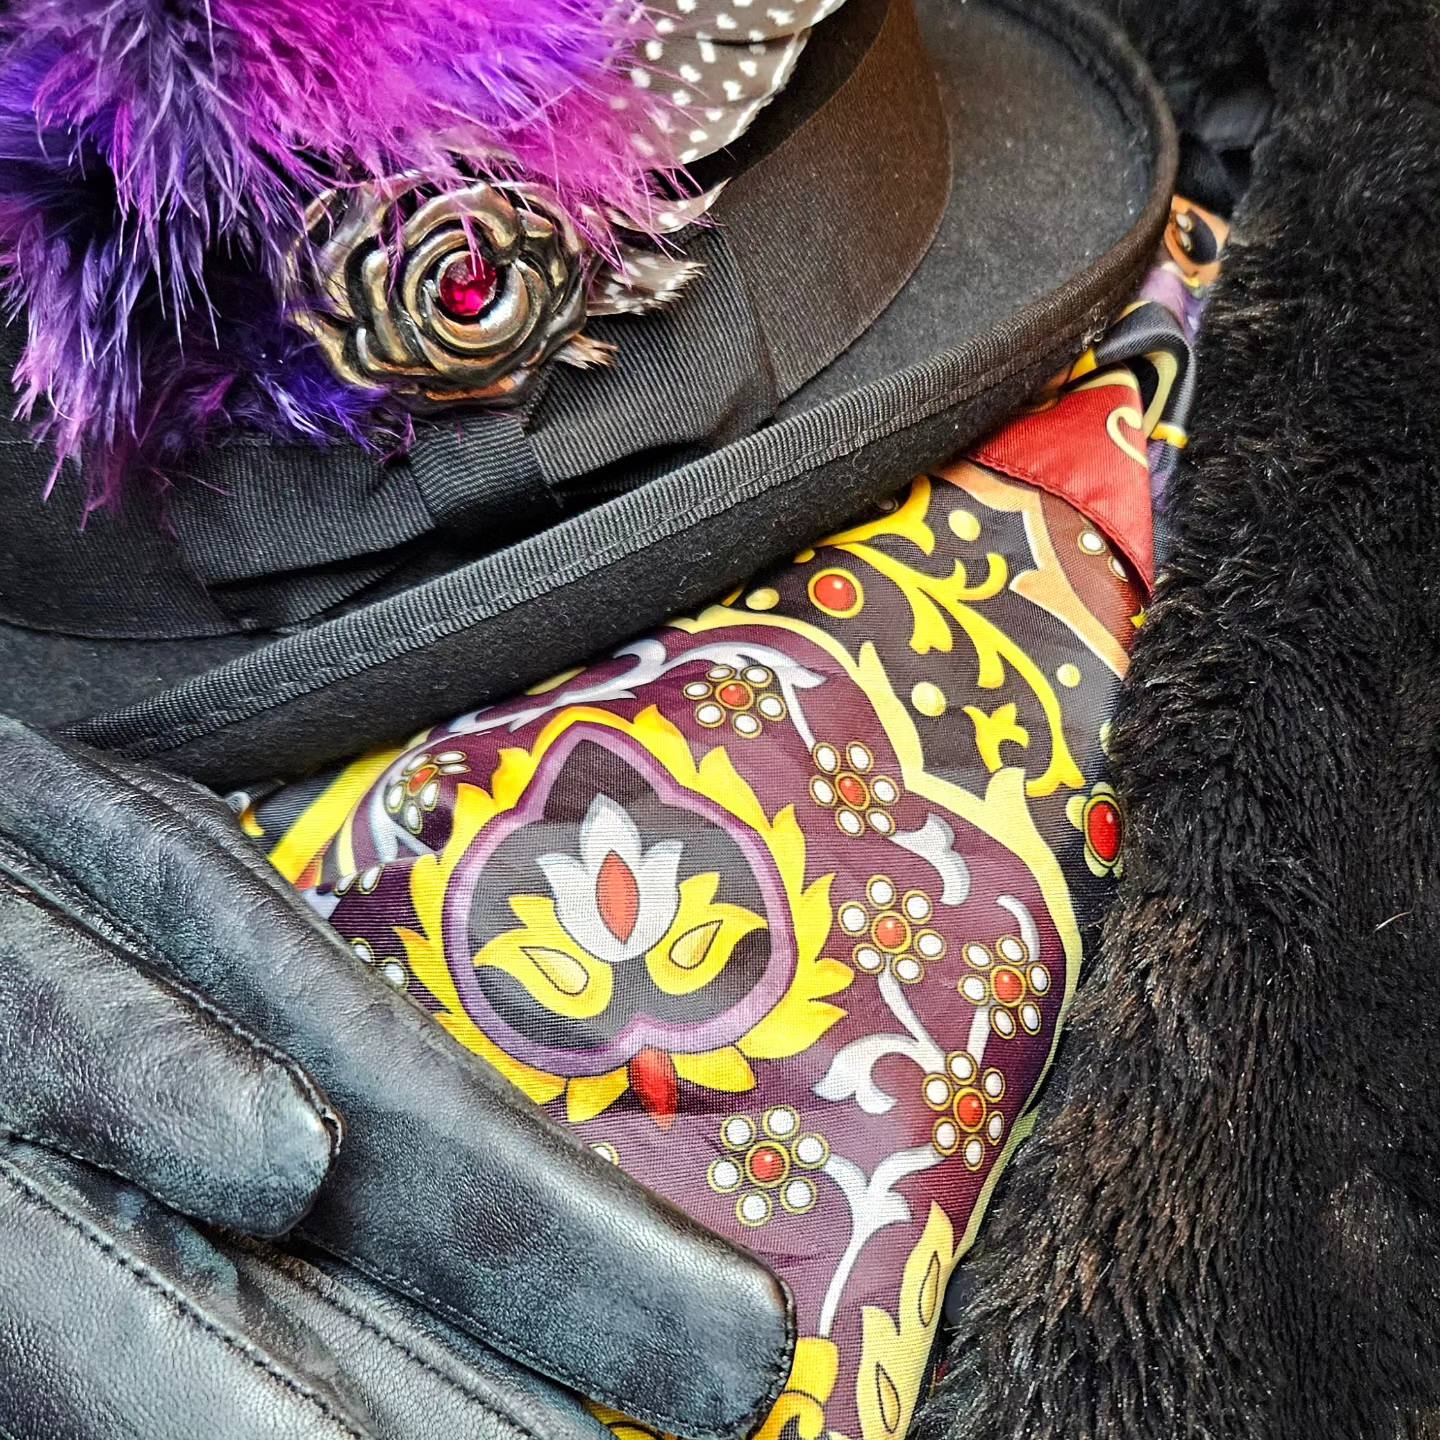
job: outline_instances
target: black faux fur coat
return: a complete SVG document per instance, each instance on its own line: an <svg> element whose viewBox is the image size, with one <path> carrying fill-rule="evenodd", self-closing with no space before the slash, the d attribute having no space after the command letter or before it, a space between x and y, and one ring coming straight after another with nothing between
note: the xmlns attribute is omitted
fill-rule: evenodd
<svg viewBox="0 0 1440 1440"><path fill-rule="evenodd" d="M1276 100L1201 342L1201 390L1190 461L1173 488L1174 556L1137 650L1115 732L1117 781L1131 808L1126 871L1098 961L1082 991L1034 1137L1017 1155L971 1271L975 1296L950 1354L951 1376L922 1420L929 1440L1120 1440L1385 1440L1440 1434L1440 567L1440 0L1252 0L1252 4L1112 0L1166 82L1214 78L1262 59Z"/></svg>

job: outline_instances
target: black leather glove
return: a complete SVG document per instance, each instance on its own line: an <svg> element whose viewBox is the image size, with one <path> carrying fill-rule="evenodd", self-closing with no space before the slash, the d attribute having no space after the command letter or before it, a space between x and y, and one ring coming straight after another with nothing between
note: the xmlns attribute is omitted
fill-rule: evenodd
<svg viewBox="0 0 1440 1440"><path fill-rule="evenodd" d="M145 1194L76 1161L14 1141L0 1141L0 1366L0 1432L24 1440L257 1440L516 1440L516 1436L544 1436L548 1440L610 1440L607 1432L570 1396L489 1351L470 1337L333 1261L206 1234Z"/></svg>
<svg viewBox="0 0 1440 1440"><path fill-rule="evenodd" d="M248 846L222 802L186 782L47 740L0 719L0 1129L114 1172L187 1216L255 1234L279 1234L297 1223L302 1237L537 1373L657 1427L696 1439L743 1436L762 1419L787 1376L792 1338L787 1294L765 1267L657 1200L547 1121L502 1079L451 1041L332 935ZM0 1366L9 1390L53 1384L24 1338L59 1314L79 1335L91 1292L70 1278L80 1264L49 1266L56 1293L37 1298L35 1276L0 1247ZM157 1349L152 1325L75 1347L67 1364L102 1402L115 1364L125 1363L183 1404L195 1375ZM129 1190L101 1198L93 1180L82 1186L99 1231L113 1231ZM12 1190L32 1160L6 1158ZM90 1243L79 1228L65 1226L75 1247ZM74 1434L130 1434L126 1425Z"/></svg>

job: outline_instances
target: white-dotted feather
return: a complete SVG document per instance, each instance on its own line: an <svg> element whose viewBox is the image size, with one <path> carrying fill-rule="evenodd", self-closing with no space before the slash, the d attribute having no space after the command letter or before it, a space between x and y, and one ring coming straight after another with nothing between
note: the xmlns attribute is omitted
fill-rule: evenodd
<svg viewBox="0 0 1440 1440"><path fill-rule="evenodd" d="M836 11L845 0L670 0L655 0L636 15L643 34L631 78L637 94L631 107L636 127L630 141L659 169L690 164L739 140L767 102L779 94L792 76L814 25ZM592 316L645 313L672 303L696 277L703 267L677 254L620 243L592 275L587 308ZM679 199L646 216L643 228L618 213L608 217L622 227L672 235L704 217L724 186ZM582 367L610 360L581 336L556 357Z"/></svg>
<svg viewBox="0 0 1440 1440"><path fill-rule="evenodd" d="M658 168L692 163L738 141L761 110L789 81L814 25L838 9L842 0L701 0L653 0L638 23L646 33L630 77L647 104L637 105L637 127L630 142ZM657 97L666 103L657 110L653 103Z"/></svg>
<svg viewBox="0 0 1440 1440"><path fill-rule="evenodd" d="M664 306L676 299L701 270L701 265L677 255L622 246L614 264L607 264L592 284L588 305L590 315L609 315L647 312Z"/></svg>

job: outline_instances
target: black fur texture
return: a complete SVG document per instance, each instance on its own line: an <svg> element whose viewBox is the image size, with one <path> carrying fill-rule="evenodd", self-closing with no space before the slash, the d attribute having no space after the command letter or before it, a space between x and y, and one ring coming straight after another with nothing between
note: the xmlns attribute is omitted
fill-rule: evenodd
<svg viewBox="0 0 1440 1440"><path fill-rule="evenodd" d="M1115 730L1115 778L1130 810L1125 876L1097 959L1078 1000L1033 1138L1018 1152L971 1265L974 1298L950 1352L951 1375L920 1420L926 1440L1411 1440L1440 1434L1440 391L1440 4L1417 0L1219 4L1113 0L1165 80L1265 58L1276 103L1203 335L1195 438L1172 495L1175 552L1137 649Z"/></svg>

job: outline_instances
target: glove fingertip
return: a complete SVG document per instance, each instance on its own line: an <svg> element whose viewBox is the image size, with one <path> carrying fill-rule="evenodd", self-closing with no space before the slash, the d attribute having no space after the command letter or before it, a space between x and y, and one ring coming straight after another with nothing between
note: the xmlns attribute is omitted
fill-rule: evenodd
<svg viewBox="0 0 1440 1440"><path fill-rule="evenodd" d="M259 1097L254 1118L252 1158L221 1200L226 1215L212 1217L215 1222L261 1238L276 1238L296 1228L309 1213L337 1155L344 1131L338 1114L304 1077L276 1067Z"/></svg>
<svg viewBox="0 0 1440 1440"><path fill-rule="evenodd" d="M339 1116L303 1073L279 1059L268 1059L247 1075L233 1070L210 1078L224 1085L225 1093L174 1117L177 1123L162 1146L152 1146L144 1170L130 1177L172 1208L201 1222L269 1240L288 1234L308 1216L338 1153L343 1129Z"/></svg>

